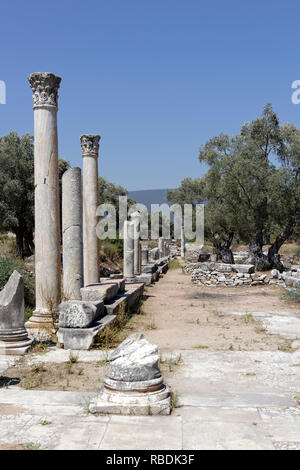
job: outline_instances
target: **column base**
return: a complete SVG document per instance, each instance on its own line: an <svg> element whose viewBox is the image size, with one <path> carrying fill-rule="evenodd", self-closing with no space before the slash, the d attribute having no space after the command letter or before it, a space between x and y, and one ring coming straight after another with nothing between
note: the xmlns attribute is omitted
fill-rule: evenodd
<svg viewBox="0 0 300 470"><path fill-rule="evenodd" d="M45 310L44 311L39 309L34 311L32 316L30 318L25 324L25 326L28 332L29 337L34 340L39 341L49 341L56 332L58 325L53 319L53 315L49 312Z"/></svg>
<svg viewBox="0 0 300 470"><path fill-rule="evenodd" d="M21 328L19 329L2 331L0 335L0 355L23 355L27 353L30 348L33 340L28 337L28 334L25 328Z"/></svg>
<svg viewBox="0 0 300 470"><path fill-rule="evenodd" d="M105 376L104 380L104 384L100 389L96 398L91 401L89 408L90 413L96 414L137 415L169 415L171 412L171 402L170 391L168 387L161 384L159 388L154 385L153 389L147 387L147 382L152 383L156 380L145 381L140 384L145 385L145 390L134 390L134 386L140 383L120 382L120 388L108 388ZM109 381L112 382L119 382L117 381Z"/></svg>

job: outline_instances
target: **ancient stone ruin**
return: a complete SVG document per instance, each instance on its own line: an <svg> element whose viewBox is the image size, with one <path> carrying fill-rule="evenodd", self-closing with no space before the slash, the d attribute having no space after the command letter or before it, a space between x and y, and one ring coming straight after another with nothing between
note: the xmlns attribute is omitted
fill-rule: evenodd
<svg viewBox="0 0 300 470"><path fill-rule="evenodd" d="M80 290L83 286L83 250L82 227L82 200L81 177L81 169L77 167L68 169L63 175L62 180L62 218L63 250L63 299L76 300L81 299L81 295Z"/></svg>
<svg viewBox="0 0 300 470"><path fill-rule="evenodd" d="M150 343L146 340L142 334L133 334L120 344L109 356L109 369L103 380L103 385L100 390L96 399L91 402L89 410L92 413L123 414L128 415L155 415L159 414L166 415L171 414L170 391L167 386L163 384L163 379L158 365L159 359L157 346Z"/></svg>
<svg viewBox="0 0 300 470"><path fill-rule="evenodd" d="M130 221L124 221L124 278L120 272L113 276L100 279L100 265L99 242L96 231L98 220L97 212L98 202L98 163L100 135L94 134L83 134L80 138L83 161L82 181L80 168L72 168L66 171L62 179L62 233L63 285L61 290L61 257L60 218L58 180L58 143L57 126L58 94L61 78L51 73L32 73L28 78L33 94L34 124L35 210L35 262L36 284L36 308L26 325L31 338L38 340L48 340L59 325L58 335L59 343L66 348L81 349L89 349L98 331L113 321L120 310L127 311L134 305L141 296L145 285L158 280L159 276L168 269L169 250L164 239L160 240L154 256L149 255L138 236L140 220L140 212L132 213ZM59 313L58 325L55 323Z"/></svg>
<svg viewBox="0 0 300 470"><path fill-rule="evenodd" d="M187 263L183 268L183 272L191 275L191 281L199 285L217 287L222 287L253 286L267 284L275 284L281 286L285 286L285 273L280 273L276 270L272 270L270 275L263 273L254 273L254 265L234 264L230 264L211 262L200 262L198 263Z"/></svg>
<svg viewBox="0 0 300 470"><path fill-rule="evenodd" d="M27 332L24 325L24 282L22 276L16 271L14 271L3 289L0 293L0 354L5 355L24 355L29 349L33 341L28 336Z"/></svg>
<svg viewBox="0 0 300 470"><path fill-rule="evenodd" d="M53 312L57 309L61 296L61 270L60 237L59 194L58 157L57 117L58 105L58 89L60 85L61 78L51 73L33 73L28 78L33 94L34 124L35 209L35 264L36 286L36 308L26 326L32 337L41 338L47 329L53 329Z"/></svg>

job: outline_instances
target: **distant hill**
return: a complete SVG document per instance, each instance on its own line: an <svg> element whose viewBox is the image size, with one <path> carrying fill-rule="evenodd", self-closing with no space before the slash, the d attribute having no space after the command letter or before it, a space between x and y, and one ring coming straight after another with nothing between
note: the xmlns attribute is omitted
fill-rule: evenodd
<svg viewBox="0 0 300 470"><path fill-rule="evenodd" d="M132 198L134 200L138 203L144 204L147 208L150 213L151 209L151 204L161 204L166 203L170 205L170 204L166 199L166 195L167 189L152 189L154 190L149 190L129 191L128 193L128 197Z"/></svg>

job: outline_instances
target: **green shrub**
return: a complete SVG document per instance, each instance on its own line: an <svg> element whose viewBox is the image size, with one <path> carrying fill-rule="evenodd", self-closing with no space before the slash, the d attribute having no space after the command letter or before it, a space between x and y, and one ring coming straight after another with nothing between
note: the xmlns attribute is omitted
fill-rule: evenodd
<svg viewBox="0 0 300 470"><path fill-rule="evenodd" d="M106 239L100 242L101 255L102 261L109 260L114 261L118 261L122 259L123 257L123 240L119 239L110 240Z"/></svg>
<svg viewBox="0 0 300 470"><path fill-rule="evenodd" d="M287 301L294 302L300 302L300 287L295 287L297 288L293 288L287 289L282 298Z"/></svg>
<svg viewBox="0 0 300 470"><path fill-rule="evenodd" d="M0 290L2 290L9 279L9 278L15 269L23 276L24 282L24 298L26 306L33 307L35 304L35 293L34 280L26 270L23 261L12 257L8 257L4 258L0 258Z"/></svg>
<svg viewBox="0 0 300 470"><path fill-rule="evenodd" d="M182 266L178 260L176 259L174 259L169 261L169 268L170 270L175 269L180 269Z"/></svg>
<svg viewBox="0 0 300 470"><path fill-rule="evenodd" d="M293 251L293 256L298 259L300 259L300 247L296 247Z"/></svg>

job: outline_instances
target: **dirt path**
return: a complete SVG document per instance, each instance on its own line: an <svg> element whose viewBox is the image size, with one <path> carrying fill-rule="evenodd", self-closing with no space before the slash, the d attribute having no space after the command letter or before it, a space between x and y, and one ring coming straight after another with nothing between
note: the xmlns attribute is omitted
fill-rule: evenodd
<svg viewBox="0 0 300 470"><path fill-rule="evenodd" d="M266 350L270 351L281 350L289 350L289 342L280 336L266 334L260 323L254 320L251 315L251 311L274 311L295 312L299 311L299 306L281 300L283 289L271 286L246 287L230 288L202 287L194 285L190 280L190 276L182 273L180 269L170 270L159 282L145 290L147 298L143 305L141 315L134 315L127 326L128 333L139 331L144 333L149 341L153 342L159 346L159 350L164 352L176 349L244 350L253 351ZM250 314L242 318L232 317L219 317L219 311L246 311Z"/></svg>

